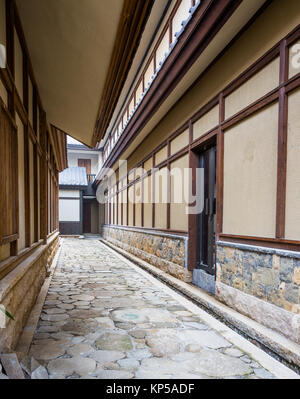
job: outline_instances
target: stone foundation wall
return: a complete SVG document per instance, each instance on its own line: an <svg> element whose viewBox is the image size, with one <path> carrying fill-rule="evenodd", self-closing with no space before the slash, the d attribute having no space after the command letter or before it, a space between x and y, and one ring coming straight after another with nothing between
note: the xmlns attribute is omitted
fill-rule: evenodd
<svg viewBox="0 0 300 399"><path fill-rule="evenodd" d="M47 245L41 245L6 276L0 280L0 302L13 316L15 320L6 319L6 327L0 329L0 352L12 351L15 347L26 323L32 308L36 301L38 295L46 277L50 266L57 251L59 246L59 239L58 233L49 239Z"/></svg>
<svg viewBox="0 0 300 399"><path fill-rule="evenodd" d="M217 246L217 270L216 293L217 298L223 302L264 325L278 331L296 342L300 343L300 253L261 247L255 247L237 244L219 242Z"/></svg>
<svg viewBox="0 0 300 399"><path fill-rule="evenodd" d="M121 228L109 226L102 226L102 237L107 241L121 248L177 278L186 282L192 282L192 277L191 272L188 271L186 267L187 238L183 236L177 236L170 234L142 230L138 230L133 228Z"/></svg>

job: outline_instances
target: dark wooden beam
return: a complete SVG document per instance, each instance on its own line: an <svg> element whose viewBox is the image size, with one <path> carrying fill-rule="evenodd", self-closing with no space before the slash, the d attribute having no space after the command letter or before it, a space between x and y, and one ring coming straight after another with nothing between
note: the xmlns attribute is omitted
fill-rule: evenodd
<svg viewBox="0 0 300 399"><path fill-rule="evenodd" d="M151 86L139 107L128 124L118 144L111 152L104 165L109 167L114 164L155 113L181 80L218 32L227 21L240 4L242 0L225 0L218 2L213 2L210 0L204 0L197 9L192 19L180 37L178 42Z"/></svg>
<svg viewBox="0 0 300 399"><path fill-rule="evenodd" d="M139 44L143 32L155 0L147 0L139 1L125 0L119 24L109 68L101 100L95 129L92 142L92 146L96 146L97 142L99 142L104 135L112 115L131 65Z"/></svg>
<svg viewBox="0 0 300 399"><path fill-rule="evenodd" d="M287 156L287 152L288 108L288 100L284 85L279 91L279 117L278 140L277 176L277 187L276 210L276 238L284 238L285 234L286 189ZM286 40L281 43L280 52L280 84L285 84L288 78L288 59L289 55Z"/></svg>

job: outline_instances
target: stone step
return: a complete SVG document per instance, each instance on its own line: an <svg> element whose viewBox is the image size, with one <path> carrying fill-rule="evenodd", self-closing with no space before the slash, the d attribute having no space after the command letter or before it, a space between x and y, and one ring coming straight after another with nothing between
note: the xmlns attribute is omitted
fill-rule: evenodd
<svg viewBox="0 0 300 399"><path fill-rule="evenodd" d="M3 367L9 379L25 379L25 377L19 362L17 355L14 353L11 353L7 354L0 354L0 359Z"/></svg>

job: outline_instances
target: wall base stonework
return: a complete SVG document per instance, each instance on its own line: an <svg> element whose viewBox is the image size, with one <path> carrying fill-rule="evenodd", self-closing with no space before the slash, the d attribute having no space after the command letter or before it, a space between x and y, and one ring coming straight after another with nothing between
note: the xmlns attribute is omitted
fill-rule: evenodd
<svg viewBox="0 0 300 399"><path fill-rule="evenodd" d="M193 284L194 284L208 292L214 295L215 293L215 276L207 273L203 270L199 269L194 269L193 272Z"/></svg>
<svg viewBox="0 0 300 399"><path fill-rule="evenodd" d="M111 226L102 226L102 235L103 239L136 256L169 274L185 282L192 282L192 273L186 268L187 250L187 238L183 236L176 236L168 233L152 232L148 232L144 230L139 230L132 228L122 228Z"/></svg>
<svg viewBox="0 0 300 399"><path fill-rule="evenodd" d="M46 245L41 245L6 276L0 282L0 302L13 316L15 320L6 319L6 323L5 328L0 328L0 352L10 352L14 349L22 332L25 325L49 270L49 268L59 247L59 238L58 233L49 238Z"/></svg>
<svg viewBox="0 0 300 399"><path fill-rule="evenodd" d="M217 268L216 297L221 301L262 324L279 332L295 342L300 343L300 282L298 278L298 272L300 265L300 254L296 252L231 243L217 242Z"/></svg>
<svg viewBox="0 0 300 399"><path fill-rule="evenodd" d="M216 295L217 299L234 309L260 323L261 324L278 332L300 345L300 315L285 310L279 307L264 301L253 296L245 293L220 282L216 282Z"/></svg>

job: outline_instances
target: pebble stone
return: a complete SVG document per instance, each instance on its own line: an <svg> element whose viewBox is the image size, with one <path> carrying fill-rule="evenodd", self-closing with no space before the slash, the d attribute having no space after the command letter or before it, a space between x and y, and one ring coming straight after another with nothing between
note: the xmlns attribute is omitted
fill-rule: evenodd
<svg viewBox="0 0 300 399"><path fill-rule="evenodd" d="M29 353L39 362L33 371L33 379L83 379L180 378L184 379L237 378L262 379L275 377L268 371L262 368L257 361L229 342L219 333L208 327L200 317L183 306L167 293L163 287L154 286L148 278L139 273L98 240L94 239L83 240L64 238L62 242L61 251ZM5 377L0 368L0 379Z"/></svg>

